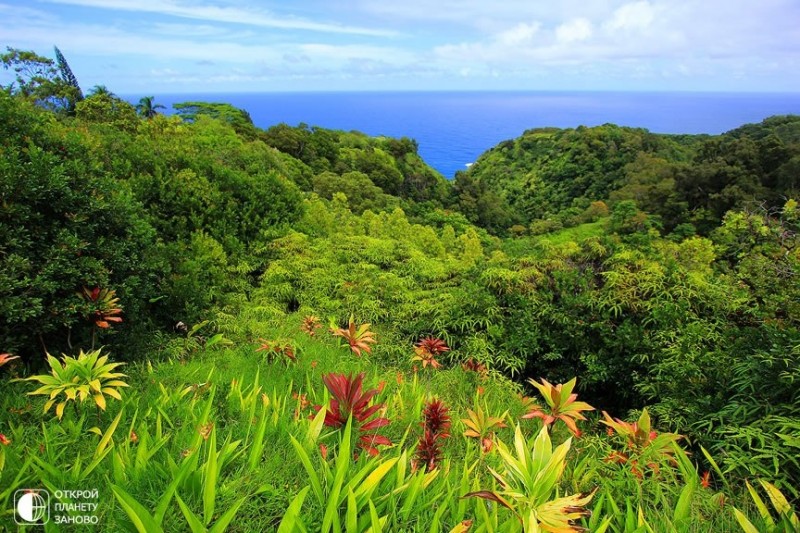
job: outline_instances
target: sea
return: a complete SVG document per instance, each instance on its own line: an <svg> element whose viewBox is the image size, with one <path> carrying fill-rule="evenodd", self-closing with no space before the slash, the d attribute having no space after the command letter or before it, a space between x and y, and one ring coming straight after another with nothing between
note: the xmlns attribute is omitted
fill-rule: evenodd
<svg viewBox="0 0 800 533"><path fill-rule="evenodd" d="M303 92L297 93L157 94L154 101L171 109L171 104L189 101L223 102L247 110L257 127L267 128L280 122L295 126L301 123L332 129L360 131L373 136L410 137L418 142L420 154L427 163L449 179L458 171L466 169L484 152L504 140L515 138L528 129L543 127L573 128L581 125L592 126L608 123L644 128L656 133L720 134L747 123L759 122L772 115L800 114L800 93L620 92ZM135 104L139 97L125 96Z"/></svg>

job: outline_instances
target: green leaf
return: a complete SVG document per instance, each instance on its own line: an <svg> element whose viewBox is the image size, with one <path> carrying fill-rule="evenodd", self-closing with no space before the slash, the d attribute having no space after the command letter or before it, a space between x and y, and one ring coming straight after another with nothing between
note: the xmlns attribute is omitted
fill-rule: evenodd
<svg viewBox="0 0 800 533"><path fill-rule="evenodd" d="M691 508L695 485L689 482L683 489L680 494L673 516L673 522L677 525L679 525L690 520Z"/></svg>
<svg viewBox="0 0 800 533"><path fill-rule="evenodd" d="M210 527L209 533L225 533L229 525L242 506L248 498L244 497L239 500L224 513L217 521L211 529Z"/></svg>
<svg viewBox="0 0 800 533"><path fill-rule="evenodd" d="M742 512L735 508L733 510L736 519L742 529L746 533L760 533L758 529L752 524Z"/></svg>
<svg viewBox="0 0 800 533"><path fill-rule="evenodd" d="M102 437L96 448L95 453L95 457L102 455L108 445L111 441L113 435L121 419L123 414L123 410L121 410L112 422L108 429Z"/></svg>
<svg viewBox="0 0 800 533"><path fill-rule="evenodd" d="M306 485L292 501L285 513L278 528L277 533L292 533L296 532L305 533L306 529L300 517L301 508L305 498L311 487Z"/></svg>
<svg viewBox="0 0 800 533"><path fill-rule="evenodd" d="M129 494L119 487L112 484L111 489L118 502L131 520L139 533L159 533L163 531L159 523L150 515L148 511Z"/></svg>
<svg viewBox="0 0 800 533"><path fill-rule="evenodd" d="M324 504L325 500L319 476L316 469L312 464L309 455L299 442L294 438L296 437L290 435L290 438L297 455L306 471L306 472L309 477L309 481L317 499L320 504Z"/></svg>
<svg viewBox="0 0 800 533"><path fill-rule="evenodd" d="M345 524L345 529L347 533L358 533L358 508L355 497L351 488L348 485L347 494L347 504Z"/></svg>
<svg viewBox="0 0 800 533"><path fill-rule="evenodd" d="M209 440L208 453L204 471L203 500L203 508L204 520L206 525L210 524L214 514L218 475L216 445L216 427L212 427L211 434Z"/></svg>
<svg viewBox="0 0 800 533"><path fill-rule="evenodd" d="M175 496L178 503L186 519L189 526L193 533L207 533L207 529L203 524L198 516L193 513L183 501L177 493Z"/></svg>

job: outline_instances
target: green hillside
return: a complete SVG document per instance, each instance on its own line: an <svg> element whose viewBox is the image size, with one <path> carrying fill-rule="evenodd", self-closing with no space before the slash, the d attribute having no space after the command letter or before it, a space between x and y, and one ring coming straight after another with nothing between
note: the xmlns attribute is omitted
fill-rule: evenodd
<svg viewBox="0 0 800 533"><path fill-rule="evenodd" d="M451 184L419 158L414 140L380 138L301 125L258 129L245 112L227 105L189 102L172 118L157 113L152 99L136 108L103 90L80 99L57 75L0 89L0 529L13 529L16 490L47 488L58 503L45 530L76 529L85 520L105 531L581 531L796 531L800 480L800 320L798 170L800 117L776 117L717 136L666 136L611 125L571 130L533 130L490 150Z"/></svg>

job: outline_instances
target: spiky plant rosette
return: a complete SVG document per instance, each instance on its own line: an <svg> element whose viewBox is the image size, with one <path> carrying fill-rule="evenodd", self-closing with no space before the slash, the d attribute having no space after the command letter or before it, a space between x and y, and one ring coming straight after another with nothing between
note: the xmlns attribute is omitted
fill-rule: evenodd
<svg viewBox="0 0 800 533"><path fill-rule="evenodd" d="M372 400L380 392L379 388L363 391L363 381L365 376L363 372L356 376L331 373L323 376L323 382L331 395L330 402L325 415L324 424L329 427L340 429L346 425L348 420L352 415L353 421L353 427L357 428L359 446L373 456L378 455L377 445L392 445L391 441L386 437L378 433L379 429L388 425L390 421L384 417L371 418L384 408L384 404L379 403L371 404ZM313 407L317 412L324 406L318 405Z"/></svg>
<svg viewBox="0 0 800 533"><path fill-rule="evenodd" d="M450 350L450 349L443 340L430 336L422 339L416 344L414 350L415 354L411 361L418 361L422 363L423 369L429 365L435 369L441 368L441 363L437 361L436 357L441 354Z"/></svg>

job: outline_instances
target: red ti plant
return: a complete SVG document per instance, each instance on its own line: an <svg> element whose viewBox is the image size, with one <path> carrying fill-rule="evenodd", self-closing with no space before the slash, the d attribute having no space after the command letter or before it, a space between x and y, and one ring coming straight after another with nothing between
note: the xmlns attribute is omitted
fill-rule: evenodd
<svg viewBox="0 0 800 533"><path fill-rule="evenodd" d="M323 381L332 396L324 420L326 426L334 428L341 428L346 426L348 420L352 415L353 425L359 433L358 442L360 447L373 456L379 454L376 445L392 445L391 441L386 437L378 433L379 428L389 425L389 420L384 417L371 418L377 413L384 408L384 404L370 404L375 396L380 393L379 389L372 389L364 391L362 387L365 374L362 372L356 376L331 373L323 376ZM318 412L323 406L318 405L313 408Z"/></svg>
<svg viewBox="0 0 800 533"><path fill-rule="evenodd" d="M587 403L576 401L578 395L572 392L576 383L576 377L565 384L552 385L546 380L542 378L540 384L532 379L528 381L538 389L549 408L549 412L529 398L525 398L526 406L530 411L521 417L525 419L534 418L541 418L548 427L558 420L562 421L577 438L581 434L576 425L576 420L587 420L580 412L595 409Z"/></svg>
<svg viewBox="0 0 800 533"><path fill-rule="evenodd" d="M288 366L289 361L296 363L297 361L297 356L295 348L291 343L278 341L268 340L262 338L258 340L262 344L255 352L265 352L268 359L272 360L275 356L280 355L284 356L284 360Z"/></svg>
<svg viewBox="0 0 800 533"><path fill-rule="evenodd" d="M442 458L442 441L450 436L448 432L450 425L450 418L448 413L448 409L440 399L433 399L426 404L423 410L423 426L424 432L418 443L415 455L414 466L421 464L426 465L428 472L437 468Z"/></svg>
<svg viewBox="0 0 800 533"><path fill-rule="evenodd" d="M460 365L466 371L470 371L478 373L482 377L480 378L485 378L488 372L488 368L484 364L479 362L472 358L470 358Z"/></svg>
<svg viewBox="0 0 800 533"><path fill-rule="evenodd" d="M308 334L310 336L315 336L316 330L320 328L321 324L319 318L313 315L309 315L304 317L301 326L301 330Z"/></svg>
<svg viewBox="0 0 800 533"><path fill-rule="evenodd" d="M17 356L11 356L11 354L7 353L1 353L0 356L0 367L1 367L13 360L20 358Z"/></svg>
<svg viewBox="0 0 800 533"><path fill-rule="evenodd" d="M633 473L639 477L643 477L639 465L644 464L654 472L658 473L660 462L664 460L674 463L674 451L673 444L682 438L681 435L670 433L658 433L651 428L651 420L646 408L642 412L637 422L629 423L613 417L603 410L604 420L600 421L609 427L610 431L626 440L626 449L625 453L615 451L610 454L606 461L622 464L629 464Z"/></svg>
<svg viewBox="0 0 800 533"><path fill-rule="evenodd" d="M433 368L437 369L442 366L436 359L437 356L450 350L450 349L443 340L430 336L422 339L416 344L415 351L415 355L411 361L420 361L424 369L429 363Z"/></svg>
<svg viewBox="0 0 800 533"><path fill-rule="evenodd" d="M347 328L339 328L331 327L331 333L335 336L341 337L348 342L350 348L355 354L360 356L362 350L371 354L371 347L368 345L377 343L373 332L369 330L370 325L368 322L357 327L351 315Z"/></svg>
<svg viewBox="0 0 800 533"><path fill-rule="evenodd" d="M91 290L83 286L82 292L78 294L90 305L90 318L98 328L105 329L109 328L111 323L120 323L124 320L119 316L122 312L122 308L118 305L119 299L115 295L115 290L97 287Z"/></svg>

